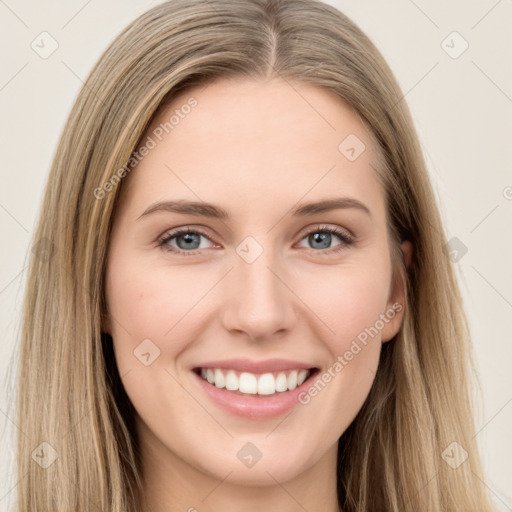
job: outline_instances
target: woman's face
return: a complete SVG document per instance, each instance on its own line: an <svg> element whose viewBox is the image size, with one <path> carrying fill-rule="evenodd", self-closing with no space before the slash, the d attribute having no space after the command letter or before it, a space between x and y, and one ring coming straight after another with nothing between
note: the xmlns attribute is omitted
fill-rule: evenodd
<svg viewBox="0 0 512 512"><path fill-rule="evenodd" d="M112 335L118 368L126 391L137 412L136 423L141 446L150 471L171 471L178 466L183 474L201 474L238 483L275 485L315 470L331 473L336 462L337 441L365 402L377 370L381 345L397 333L404 313L402 283L393 284L384 196L371 165L376 159L374 142L357 116L338 99L317 87L274 79L269 81L220 81L182 93L156 117L143 139L146 150L139 149L140 163L127 175L114 223L108 258L106 293L110 317L103 328ZM190 234L175 234L185 228Z"/></svg>

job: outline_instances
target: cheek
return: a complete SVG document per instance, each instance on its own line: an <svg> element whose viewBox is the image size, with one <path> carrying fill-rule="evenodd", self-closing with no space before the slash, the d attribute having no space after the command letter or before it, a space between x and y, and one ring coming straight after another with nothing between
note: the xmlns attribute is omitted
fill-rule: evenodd
<svg viewBox="0 0 512 512"><path fill-rule="evenodd" d="M351 341L359 335L364 338L365 329L375 326L382 327L378 321L381 314L385 313L389 290L389 270L385 260L371 265L358 264L322 269L323 277L317 271L301 278L301 289L298 293L302 297L307 297L307 304L329 330L332 335L324 337L334 355L338 355L346 350ZM372 329L374 339L380 341L380 328L377 336ZM315 282L315 286L310 285Z"/></svg>
<svg viewBox="0 0 512 512"><path fill-rule="evenodd" d="M322 337L323 344L328 348L331 360L329 366L320 373L311 388L303 397L303 404L310 404L314 416L326 424L330 424L335 432L343 432L358 412L368 394L377 370L381 348L381 332L384 325L382 319L386 314L388 291L388 269L386 260L369 265L356 265L335 270L330 268L323 281L326 286L309 288L308 305L329 329L330 333ZM341 405L340 414L334 415L322 406L326 403Z"/></svg>
<svg viewBox="0 0 512 512"><path fill-rule="evenodd" d="M116 265L108 274L106 296L112 319L112 331L119 367L128 366L133 363L133 351L145 340L149 339L160 351L158 363L168 362L183 349L187 341L183 335L185 330L190 327L190 315L195 305L210 287L199 276L180 267L176 269L157 270L149 264L118 259Z"/></svg>
<svg viewBox="0 0 512 512"><path fill-rule="evenodd" d="M181 354L188 348L197 337L196 330L201 328L200 320L195 317L198 302L212 286L205 278L182 267L159 267L140 261L132 261L128 258L117 258L115 267L107 279L107 300L113 319L112 333L116 362L127 394L141 417L150 423L156 431L164 425L172 425L172 416L179 418L184 422L194 416L190 413L191 399L182 387L175 382L174 377L179 377L176 366ZM197 416L202 411L194 411ZM193 428L192 423L187 426Z"/></svg>

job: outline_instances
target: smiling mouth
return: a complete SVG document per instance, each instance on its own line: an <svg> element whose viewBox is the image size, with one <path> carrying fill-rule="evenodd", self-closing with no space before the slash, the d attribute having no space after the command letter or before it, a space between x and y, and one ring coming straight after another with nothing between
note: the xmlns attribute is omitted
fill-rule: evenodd
<svg viewBox="0 0 512 512"><path fill-rule="evenodd" d="M288 370L259 374L248 372L240 372L232 369L212 368L195 368L194 372L213 386L241 395L260 396L265 396L280 395L289 391L293 390L308 380L319 371L317 368Z"/></svg>

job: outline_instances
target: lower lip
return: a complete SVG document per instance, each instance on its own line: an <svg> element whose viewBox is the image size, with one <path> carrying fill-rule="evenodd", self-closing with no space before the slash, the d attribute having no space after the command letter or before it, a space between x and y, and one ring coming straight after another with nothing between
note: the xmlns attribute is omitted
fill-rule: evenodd
<svg viewBox="0 0 512 512"><path fill-rule="evenodd" d="M242 395L229 391L224 388L219 388L205 380L195 372L191 372L201 387L212 401L225 410L235 415L246 418L253 419L268 419L277 417L288 412L299 404L298 395L311 385L311 378L316 372L314 372L299 386L292 390L271 395L257 395L253 396L247 395Z"/></svg>

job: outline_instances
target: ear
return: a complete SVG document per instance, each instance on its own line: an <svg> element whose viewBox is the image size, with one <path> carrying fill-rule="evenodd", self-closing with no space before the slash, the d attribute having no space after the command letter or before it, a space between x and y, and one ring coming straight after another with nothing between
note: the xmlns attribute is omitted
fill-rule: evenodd
<svg viewBox="0 0 512 512"><path fill-rule="evenodd" d="M395 270L394 279L391 288L385 314L387 322L384 322L384 327L382 331L382 344L394 338L401 326L405 312L406 303L405 302L405 283L402 275L398 268ZM401 245L401 250L406 269L409 269L412 259L413 247L411 241L404 241Z"/></svg>

